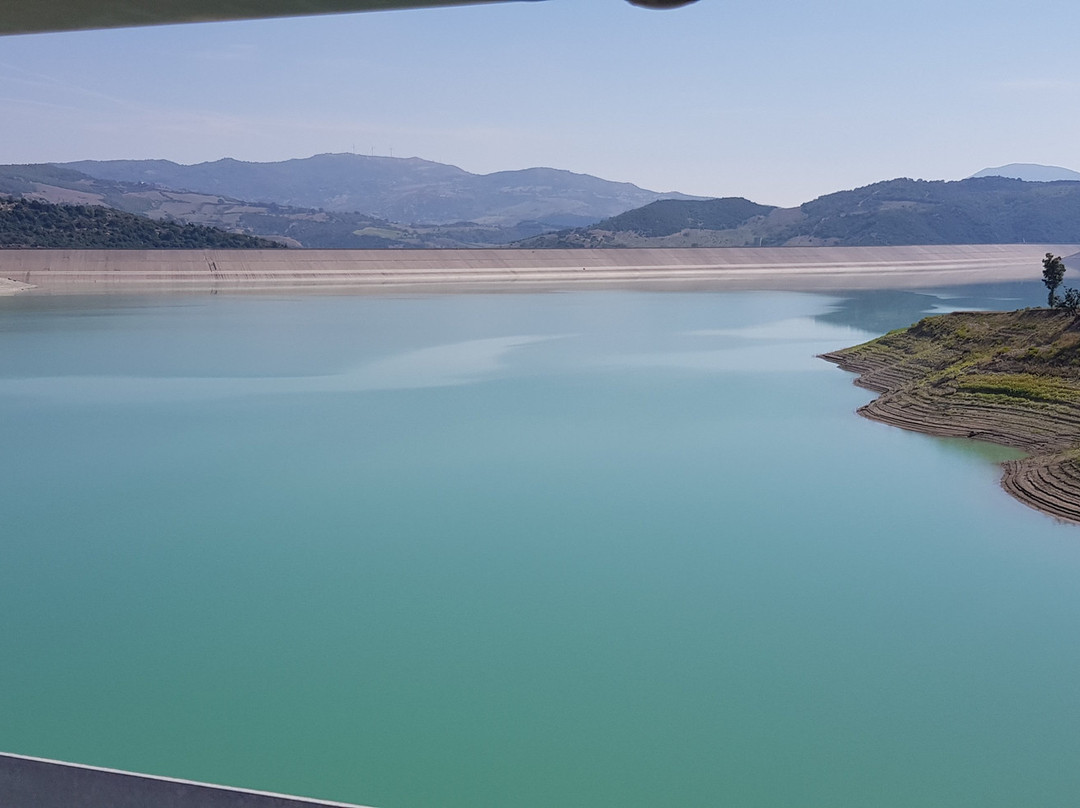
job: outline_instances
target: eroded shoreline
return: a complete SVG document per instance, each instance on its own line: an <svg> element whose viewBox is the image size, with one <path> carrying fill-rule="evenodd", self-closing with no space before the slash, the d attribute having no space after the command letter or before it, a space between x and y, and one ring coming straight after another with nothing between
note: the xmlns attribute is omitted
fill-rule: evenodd
<svg viewBox="0 0 1080 808"><path fill-rule="evenodd" d="M939 437L966 437L1020 449L1029 456L1003 463L1002 488L1024 504L1069 523L1080 523L1080 324L1066 312L1036 309L1017 312L965 312L928 318L905 330L895 332L862 345L821 355L825 359L858 376L854 383L880 394L877 398L857 410L860 415L885 424Z"/></svg>

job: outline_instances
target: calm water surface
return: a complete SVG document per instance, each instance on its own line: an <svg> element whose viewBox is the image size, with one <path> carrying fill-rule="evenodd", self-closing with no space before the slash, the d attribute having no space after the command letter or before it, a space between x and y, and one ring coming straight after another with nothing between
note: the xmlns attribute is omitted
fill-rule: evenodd
<svg viewBox="0 0 1080 808"><path fill-rule="evenodd" d="M971 294L957 290L946 300L906 294L834 298L810 295L608 293L418 298L17 298L0 301L0 549L0 750L393 808L480 808L545 806L1075 806L1080 787L1080 531L1020 506L997 489L999 450L894 431L851 414L871 396L814 354L861 341L938 306L967 306Z"/></svg>

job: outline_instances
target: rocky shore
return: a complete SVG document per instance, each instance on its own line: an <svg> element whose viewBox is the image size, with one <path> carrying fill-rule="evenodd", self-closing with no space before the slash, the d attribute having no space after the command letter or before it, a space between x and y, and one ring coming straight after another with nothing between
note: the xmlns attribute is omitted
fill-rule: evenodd
<svg viewBox="0 0 1080 808"><path fill-rule="evenodd" d="M1029 457L1003 464L1002 488L1025 504L1065 521L1080 524L1080 318L1061 310L1032 309L1013 312L963 312L931 317L867 343L821 356L844 369L859 374L856 384L881 394L858 411L865 417L902 428L938 436L967 437L1022 449Z"/></svg>

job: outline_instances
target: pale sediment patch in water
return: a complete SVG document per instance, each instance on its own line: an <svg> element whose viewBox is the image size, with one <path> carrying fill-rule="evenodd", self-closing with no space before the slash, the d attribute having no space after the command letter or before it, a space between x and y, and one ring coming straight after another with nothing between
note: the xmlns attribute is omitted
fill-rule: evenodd
<svg viewBox="0 0 1080 808"><path fill-rule="evenodd" d="M0 295L13 295L35 288L32 284L25 283L2 277L0 277Z"/></svg>
<svg viewBox="0 0 1080 808"><path fill-rule="evenodd" d="M304 376L236 377L75 376L23 377L0 380L0 395L35 397L57 402L74 401L85 403L207 400L242 396L356 392L458 386L485 380L500 369L508 354L517 348L544 341L559 339L561 335L547 336L517 335L444 344L401 353L354 367L335 374Z"/></svg>

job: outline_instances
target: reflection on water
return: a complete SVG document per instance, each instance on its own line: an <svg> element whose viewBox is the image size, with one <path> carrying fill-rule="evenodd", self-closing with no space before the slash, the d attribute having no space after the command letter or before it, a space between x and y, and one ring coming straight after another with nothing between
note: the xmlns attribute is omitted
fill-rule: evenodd
<svg viewBox="0 0 1080 808"><path fill-rule="evenodd" d="M818 315L814 318L822 322L849 326L878 335L910 324L929 314L940 300L932 295L896 290L863 291L848 292L830 311Z"/></svg>
<svg viewBox="0 0 1080 808"><path fill-rule="evenodd" d="M985 284L960 287L944 287L920 291L886 290L856 291L845 293L830 311L814 316L818 321L849 326L878 334L907 326L930 314L961 309L974 310L1006 310L1045 304L1045 289L1039 281L1039 273L1034 271L1032 281Z"/></svg>
<svg viewBox="0 0 1080 808"><path fill-rule="evenodd" d="M932 438L932 444L941 451L958 454L980 459L989 463L998 464L1011 460L1018 460L1027 456L1025 452L1018 449L984 441L957 437L953 438Z"/></svg>
<svg viewBox="0 0 1080 808"><path fill-rule="evenodd" d="M86 404L93 403L170 402L242 396L354 392L452 386L480 382L498 372L509 352L519 347L559 337L521 335L468 341L434 346L396 354L330 375L293 377L285 376L252 377L74 376L41 376L0 379L0 395L37 397Z"/></svg>

